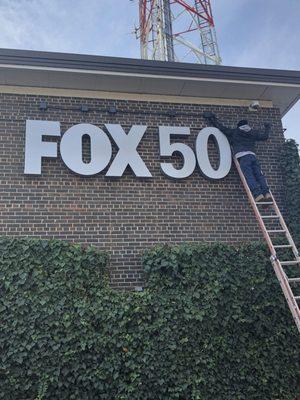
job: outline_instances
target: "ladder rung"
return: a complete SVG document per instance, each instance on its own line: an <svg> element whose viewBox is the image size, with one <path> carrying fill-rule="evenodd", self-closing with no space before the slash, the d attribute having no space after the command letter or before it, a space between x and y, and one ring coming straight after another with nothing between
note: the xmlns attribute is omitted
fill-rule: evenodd
<svg viewBox="0 0 300 400"><path fill-rule="evenodd" d="M271 205L274 203L272 202L264 202L258 201L260 202L255 202L256 204L261 205Z"/></svg>
<svg viewBox="0 0 300 400"><path fill-rule="evenodd" d="M281 265L293 265L300 264L300 261L280 261Z"/></svg>
<svg viewBox="0 0 300 400"><path fill-rule="evenodd" d="M288 281L291 282L295 282L295 283L299 282L300 284L300 278L288 278Z"/></svg>
<svg viewBox="0 0 300 400"><path fill-rule="evenodd" d="M268 233L282 233L287 231L283 229L284 230L267 230Z"/></svg>
<svg viewBox="0 0 300 400"><path fill-rule="evenodd" d="M277 248L290 248L294 246L290 245L275 245L272 247Z"/></svg>
<svg viewBox="0 0 300 400"><path fill-rule="evenodd" d="M300 300L300 296L295 296L295 298L294 296L295 300Z"/></svg>
<svg viewBox="0 0 300 400"><path fill-rule="evenodd" d="M266 219L269 218L267 219L271 218L269 219L273 218L271 219L275 218L279 218L279 216L277 215L273 215L269 216L261 216L262 218Z"/></svg>

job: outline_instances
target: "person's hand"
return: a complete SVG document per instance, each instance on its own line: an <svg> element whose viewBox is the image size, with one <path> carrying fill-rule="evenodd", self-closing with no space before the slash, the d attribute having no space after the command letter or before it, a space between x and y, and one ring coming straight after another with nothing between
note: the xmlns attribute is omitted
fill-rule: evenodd
<svg viewBox="0 0 300 400"><path fill-rule="evenodd" d="M214 113L210 112L205 112L202 114L203 118L208 119L215 119L216 117L216 115Z"/></svg>
<svg viewBox="0 0 300 400"><path fill-rule="evenodd" d="M268 123L264 123L265 130L266 129L270 129L272 125L270 124L272 123L266 122Z"/></svg>

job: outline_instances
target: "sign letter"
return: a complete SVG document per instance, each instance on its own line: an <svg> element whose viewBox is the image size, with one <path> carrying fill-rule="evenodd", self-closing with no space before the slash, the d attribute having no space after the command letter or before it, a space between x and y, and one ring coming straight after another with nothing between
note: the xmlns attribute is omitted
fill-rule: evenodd
<svg viewBox="0 0 300 400"><path fill-rule="evenodd" d="M52 121L28 120L26 122L25 154L25 163L24 174L41 174L41 169L42 157L57 157L57 143L43 141L43 136L60 136L60 123Z"/></svg>
<svg viewBox="0 0 300 400"><path fill-rule="evenodd" d="M94 125L86 123L78 124L71 127L64 133L61 140L60 149L62 159L70 170L81 175L93 175L98 173L104 169L110 161L112 153L111 143L104 131ZM85 163L82 158L82 137L87 134L90 138L91 159L89 163Z"/></svg>
<svg viewBox="0 0 300 400"><path fill-rule="evenodd" d="M150 177L152 176L150 172L142 159L137 151L137 147L141 140L148 126L139 125L133 125L127 135L120 124L107 124L105 125L115 142L118 146L119 150L110 167L106 175L106 176L117 177L122 176L127 166L129 165L136 176L141 177Z"/></svg>

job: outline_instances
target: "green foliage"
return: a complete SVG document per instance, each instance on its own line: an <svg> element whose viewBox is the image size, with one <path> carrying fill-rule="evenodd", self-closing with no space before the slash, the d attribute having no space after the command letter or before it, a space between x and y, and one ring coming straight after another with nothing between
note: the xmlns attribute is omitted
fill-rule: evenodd
<svg viewBox="0 0 300 400"><path fill-rule="evenodd" d="M293 400L300 394L299 337L271 267L266 248L259 243L237 247L219 244L207 245L159 246L145 253L143 260L149 283L148 288L140 293L124 293L109 289L103 277L108 256L91 248L84 249L56 241L43 242L39 240L2 238L0 242L0 309L1 315L0 342L0 399L63 400L161 400L263 400Z"/></svg>
<svg viewBox="0 0 300 400"><path fill-rule="evenodd" d="M298 242L300 245L300 159L298 146L294 140L291 139L286 141L283 147L282 155L281 160L285 182L286 194L287 216L287 220L292 233L296 236Z"/></svg>
<svg viewBox="0 0 300 400"><path fill-rule="evenodd" d="M161 328L159 336L164 344L169 340L175 341L177 355L173 354L174 375L166 377L169 387L175 387L179 390L185 387L182 398L187 399L219 400L240 399L281 399L294 400L300 393L299 350L300 338L270 263L266 246L256 243L240 246L230 246L222 244L208 245L191 244L178 246L160 246L145 254L144 262L149 282L149 288L168 304L162 311L171 325L172 332L167 339L168 330ZM168 351L157 368L163 371L164 359L171 359L172 355ZM172 315L168 318L168 309ZM165 353L162 347L160 352Z"/></svg>
<svg viewBox="0 0 300 400"><path fill-rule="evenodd" d="M1 237L0 243L0 399L43 399L49 391L50 385L55 383L58 391L61 384L70 386L78 376L78 372L73 374L71 368L78 371L82 368L79 355L88 346L93 343L93 331L89 328L93 323L92 315L97 312L94 308L94 300L101 296L105 280L105 269L108 259L107 254L98 252L92 248L69 244L55 240L46 241L34 239L20 239ZM57 395L56 398L70 398Z"/></svg>

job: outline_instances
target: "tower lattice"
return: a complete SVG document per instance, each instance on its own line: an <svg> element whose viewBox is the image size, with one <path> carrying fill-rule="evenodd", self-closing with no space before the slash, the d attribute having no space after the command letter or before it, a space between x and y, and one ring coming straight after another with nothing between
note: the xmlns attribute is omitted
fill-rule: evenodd
<svg viewBox="0 0 300 400"><path fill-rule="evenodd" d="M179 61L196 62L206 64L220 64L221 60L218 48L216 35L211 7L210 0L139 0L139 20L140 24L137 30L140 41L141 49L141 58L148 59L166 61Z"/></svg>

